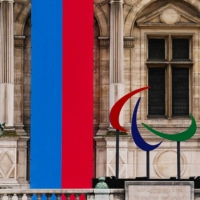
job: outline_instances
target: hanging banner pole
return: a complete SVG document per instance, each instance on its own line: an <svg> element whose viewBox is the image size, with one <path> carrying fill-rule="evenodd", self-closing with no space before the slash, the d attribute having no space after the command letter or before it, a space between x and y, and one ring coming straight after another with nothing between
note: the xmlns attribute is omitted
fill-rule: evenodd
<svg viewBox="0 0 200 200"><path fill-rule="evenodd" d="M180 172L180 141L177 141L177 177L179 181L181 179Z"/></svg>
<svg viewBox="0 0 200 200"><path fill-rule="evenodd" d="M116 179L120 178L119 177L119 130L116 130Z"/></svg>

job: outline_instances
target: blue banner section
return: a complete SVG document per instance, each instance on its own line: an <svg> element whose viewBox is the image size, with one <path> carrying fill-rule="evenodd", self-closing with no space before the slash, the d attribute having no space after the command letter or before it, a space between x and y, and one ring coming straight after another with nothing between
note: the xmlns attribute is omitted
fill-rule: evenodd
<svg viewBox="0 0 200 200"><path fill-rule="evenodd" d="M61 155L62 119L62 62L62 0L50 0L46 1L36 0L32 0L32 11L31 15L32 21L32 55L31 94L31 127L30 150L30 156L31 160L30 165L30 188L61 188Z"/></svg>

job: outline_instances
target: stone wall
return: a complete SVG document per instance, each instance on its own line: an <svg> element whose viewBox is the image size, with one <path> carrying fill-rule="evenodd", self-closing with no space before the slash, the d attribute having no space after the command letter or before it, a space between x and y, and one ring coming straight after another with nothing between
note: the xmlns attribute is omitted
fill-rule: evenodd
<svg viewBox="0 0 200 200"><path fill-rule="evenodd" d="M104 1L96 0L94 3L94 14L98 22L99 31L100 53L100 68L99 72L100 78L100 93L98 97L100 101L99 123L97 124L98 130L94 137L96 141L96 177L103 176L111 176L115 175L115 137L109 135L114 131L109 122L109 111L113 104L122 96L138 88L148 85L148 68L153 65L159 66L155 62L147 63L148 48L147 43L149 37L156 37L165 36L167 41L174 37L186 37L190 38L190 56L191 62L183 65L189 67L189 113L192 113L197 123L197 133L191 140L181 143L181 160L182 166L181 173L182 177L196 176L200 175L199 127L200 125L199 104L199 90L200 86L199 77L199 65L200 61L199 52L200 48L199 44L200 18L200 1L184 0L177 1L167 0L162 1L158 0L144 0ZM135 95L125 104L120 119L121 125L130 130L132 113L138 97L142 97L139 109L137 115L137 122L140 132L145 140L151 144L154 144L161 140L144 129L141 124L143 122L160 131L168 133L175 133L180 132L188 128L190 124L190 118L184 117L173 117L171 109L172 104L171 85L166 90L167 95L165 102L166 118L152 118L148 117L148 91L143 92ZM135 145L130 137L130 133L126 136L121 136L120 141L120 178L132 178L145 175L145 152L140 151ZM150 155L150 161L151 165L150 172L152 178L161 178L175 176L176 148L176 143L164 140L163 144ZM123 59L123 66L116 68L112 66L115 59L119 59L118 57L113 57L113 53L120 52L122 49L123 55L120 59ZM116 91L112 89L112 76L122 76L122 79L115 81L115 85L120 85ZM170 59L166 67L169 74L168 80L171 80L170 69L171 71L171 61ZM169 21L163 20L161 14L167 12ZM120 19L113 21L113 17L117 14ZM167 52L172 56L172 51L169 46ZM123 4L123 14L121 14L120 5ZM174 12L178 18L173 22ZM112 8L114 4L118 5L113 12ZM107 41L108 46L100 46ZM123 18L123 27L119 22ZM122 30L124 35L117 34ZM120 36L123 41L123 48L121 44ZM169 9L174 11L168 14ZM174 63L178 66L181 63ZM113 37L118 38L113 41Z"/></svg>
<svg viewBox="0 0 200 200"><path fill-rule="evenodd" d="M8 188L28 188L29 186L27 174L28 169L27 154L27 141L29 140L30 128L30 62L31 58L30 53L31 46L30 41L30 17L31 2L28 0L9 1L0 1L1 11L1 49L0 53L1 61L0 68L1 72L0 89L0 96L2 97L0 103L1 107L0 112L0 121L6 122L5 132L5 136L0 138L0 149L1 153L0 166L0 186ZM3 95L5 91L6 96Z"/></svg>

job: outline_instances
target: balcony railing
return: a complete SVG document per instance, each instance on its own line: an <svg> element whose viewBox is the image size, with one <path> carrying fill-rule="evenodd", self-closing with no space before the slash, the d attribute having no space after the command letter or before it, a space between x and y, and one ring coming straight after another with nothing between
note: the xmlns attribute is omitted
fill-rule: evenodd
<svg viewBox="0 0 200 200"><path fill-rule="evenodd" d="M107 199L120 199L120 200L124 199L124 189L0 189L0 200L31 200L33 196L34 198L35 196L34 200L40 200L43 198L42 197L46 196L46 200L52 200L50 199L60 200L62 196L63 198L61 199L69 200L74 195L76 200L82 199L80 200L87 200L102 199L106 200Z"/></svg>
<svg viewBox="0 0 200 200"><path fill-rule="evenodd" d="M44 199L47 200L70 200L71 197L75 197L72 199L79 200L125 200L125 190L123 189L0 189L0 200L33 200L31 199L38 200ZM195 189L194 192L194 200L199 200L200 198L200 189ZM44 197L46 198L41 198Z"/></svg>

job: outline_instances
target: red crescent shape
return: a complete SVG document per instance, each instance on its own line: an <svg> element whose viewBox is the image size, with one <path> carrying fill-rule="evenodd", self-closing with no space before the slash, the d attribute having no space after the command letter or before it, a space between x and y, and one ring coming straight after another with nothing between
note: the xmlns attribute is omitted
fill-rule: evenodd
<svg viewBox="0 0 200 200"><path fill-rule="evenodd" d="M112 108L110 112L110 122L113 127L114 128L120 131L127 132L129 131L120 126L119 121L119 115L122 108L126 101L133 96L133 95L142 91L150 88L150 86L148 86L146 87L140 88L129 93L124 96L115 103Z"/></svg>

